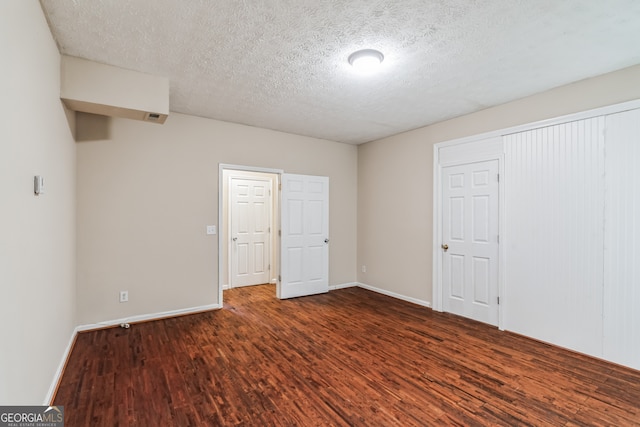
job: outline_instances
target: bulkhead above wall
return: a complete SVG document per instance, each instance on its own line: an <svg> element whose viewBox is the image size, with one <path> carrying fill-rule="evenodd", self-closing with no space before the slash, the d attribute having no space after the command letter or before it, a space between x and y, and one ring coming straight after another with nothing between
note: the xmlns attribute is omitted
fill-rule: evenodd
<svg viewBox="0 0 640 427"><path fill-rule="evenodd" d="M61 59L61 81L60 98L69 109L76 111L115 117L125 118L163 124L168 116L169 112L169 78L152 75L99 63L81 58L63 55Z"/></svg>

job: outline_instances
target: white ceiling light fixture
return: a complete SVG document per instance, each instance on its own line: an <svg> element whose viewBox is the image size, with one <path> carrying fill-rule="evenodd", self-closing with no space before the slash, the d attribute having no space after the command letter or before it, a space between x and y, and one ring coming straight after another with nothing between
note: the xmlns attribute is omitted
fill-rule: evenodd
<svg viewBox="0 0 640 427"><path fill-rule="evenodd" d="M364 50L359 50L353 53L348 57L348 61L358 73L369 74L375 72L380 66L385 56L379 51L372 49L362 49Z"/></svg>

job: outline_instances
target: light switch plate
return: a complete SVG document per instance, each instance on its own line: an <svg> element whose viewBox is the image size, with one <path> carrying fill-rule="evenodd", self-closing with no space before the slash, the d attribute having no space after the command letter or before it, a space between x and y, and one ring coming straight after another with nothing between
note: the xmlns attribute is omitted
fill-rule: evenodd
<svg viewBox="0 0 640 427"><path fill-rule="evenodd" d="M38 175L34 177L34 194L38 195L43 194L45 193L44 188L44 179L42 176Z"/></svg>
<svg viewBox="0 0 640 427"><path fill-rule="evenodd" d="M210 235L215 235L217 231L216 230L216 226L214 225L208 225L206 228L207 234Z"/></svg>

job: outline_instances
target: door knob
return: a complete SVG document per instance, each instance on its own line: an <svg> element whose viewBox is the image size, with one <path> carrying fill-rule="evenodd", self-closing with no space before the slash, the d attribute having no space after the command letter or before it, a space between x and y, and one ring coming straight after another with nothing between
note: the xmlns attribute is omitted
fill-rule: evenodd
<svg viewBox="0 0 640 427"><path fill-rule="evenodd" d="M329 243L329 239L327 238L323 241L327 244Z"/></svg>
<svg viewBox="0 0 640 427"><path fill-rule="evenodd" d="M449 248L447 244L442 244L441 246L444 251L446 252L448 249Z"/></svg>
<svg viewBox="0 0 640 427"><path fill-rule="evenodd" d="M234 242L237 241L238 238L236 237L235 237L232 239Z"/></svg>

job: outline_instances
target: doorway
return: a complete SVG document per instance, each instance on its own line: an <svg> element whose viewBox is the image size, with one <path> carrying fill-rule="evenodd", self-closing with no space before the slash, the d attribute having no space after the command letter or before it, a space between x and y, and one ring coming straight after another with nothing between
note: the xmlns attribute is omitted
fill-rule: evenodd
<svg viewBox="0 0 640 427"><path fill-rule="evenodd" d="M218 244L218 274L219 304L223 305L223 290L235 287L266 283L276 283L276 297L283 299L329 292L329 177L287 174L280 170L219 164L218 218L220 233ZM271 216L259 226L249 223L267 215ZM253 203L254 214L247 213ZM269 256L265 256L268 244ZM265 204L270 204L270 208L265 208Z"/></svg>
<svg viewBox="0 0 640 427"><path fill-rule="evenodd" d="M221 289L270 283L276 283L279 272L278 243L275 235L279 228L279 203L277 191L280 171L258 170L254 168L236 169L229 167L221 171L221 184L222 196L220 237L222 253L221 272L222 278Z"/></svg>

